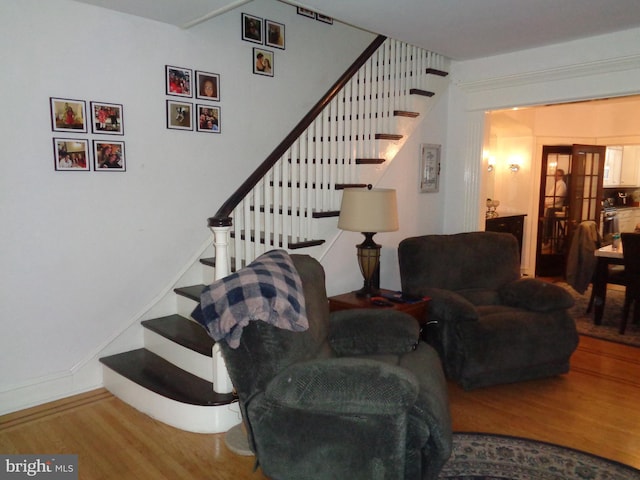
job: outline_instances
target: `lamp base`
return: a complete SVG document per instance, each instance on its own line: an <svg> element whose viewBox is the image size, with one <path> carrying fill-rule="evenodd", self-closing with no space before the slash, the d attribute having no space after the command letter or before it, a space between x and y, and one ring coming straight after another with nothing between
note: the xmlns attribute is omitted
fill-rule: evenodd
<svg viewBox="0 0 640 480"><path fill-rule="evenodd" d="M359 266L364 279L364 284L362 288L354 293L359 297L369 297L378 295L381 290L373 285L373 277L378 267L381 247L373 241L374 232L362 232L365 237L365 241L357 246L357 254Z"/></svg>
<svg viewBox="0 0 640 480"><path fill-rule="evenodd" d="M381 291L380 289L372 286L364 286L359 290L353 291L353 292L357 297L366 298L374 297L379 295Z"/></svg>

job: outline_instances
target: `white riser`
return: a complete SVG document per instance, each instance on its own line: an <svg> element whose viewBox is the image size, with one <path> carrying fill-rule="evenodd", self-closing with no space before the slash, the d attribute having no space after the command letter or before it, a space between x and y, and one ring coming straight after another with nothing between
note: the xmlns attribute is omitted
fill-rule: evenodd
<svg viewBox="0 0 640 480"><path fill-rule="evenodd" d="M212 358L186 348L146 328L144 330L144 342L145 348L180 368L192 374L213 383L213 363Z"/></svg>
<svg viewBox="0 0 640 480"><path fill-rule="evenodd" d="M109 367L103 366L103 374L104 386L112 393L126 403L140 411L160 421L176 428L192 432L209 434L225 432L242 421L238 402L227 405L217 406L201 406L182 403L164 397L146 389L113 371Z"/></svg>

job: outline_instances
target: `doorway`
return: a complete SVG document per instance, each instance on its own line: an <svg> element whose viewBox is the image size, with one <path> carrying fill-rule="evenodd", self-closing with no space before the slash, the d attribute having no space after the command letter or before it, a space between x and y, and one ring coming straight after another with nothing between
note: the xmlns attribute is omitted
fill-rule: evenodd
<svg viewBox="0 0 640 480"><path fill-rule="evenodd" d="M541 176L538 211L538 235L536 253L536 276L565 276L566 263L574 231L582 221L593 220L599 226L601 218L603 188L602 183L605 159L606 147L590 145L574 145L570 146L543 146L541 166Z"/></svg>

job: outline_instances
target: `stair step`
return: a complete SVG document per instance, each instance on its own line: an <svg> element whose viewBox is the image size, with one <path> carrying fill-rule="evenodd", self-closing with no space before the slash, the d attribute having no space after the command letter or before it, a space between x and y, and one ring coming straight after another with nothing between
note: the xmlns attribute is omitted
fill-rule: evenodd
<svg viewBox="0 0 640 480"><path fill-rule="evenodd" d="M394 110L393 114L395 115L393 116L399 116L413 118L417 118L420 114L417 112L408 111Z"/></svg>
<svg viewBox="0 0 640 480"><path fill-rule="evenodd" d="M321 245L326 242L323 240L303 240L294 242L290 236L288 236L286 244L287 242L286 248L291 250L304 248ZM250 242L256 242L256 237L255 232L252 231L250 234ZM259 243L263 244L265 243L264 232L260 232ZM277 243L273 241L273 234L272 236L270 244L277 244L282 245L283 243L280 239ZM241 233L241 240L245 241L246 237L244 233ZM235 238L235 232L231 231L230 234L230 238ZM199 299L199 293L198 296Z"/></svg>
<svg viewBox="0 0 640 480"><path fill-rule="evenodd" d="M313 212L312 217L315 218L320 218L337 217L341 214L339 210L337 211L331 211Z"/></svg>
<svg viewBox="0 0 640 480"><path fill-rule="evenodd" d="M390 140L401 140L403 137L403 135L397 134L387 134L377 133L379 134L375 134L375 139Z"/></svg>
<svg viewBox="0 0 640 480"><path fill-rule="evenodd" d="M432 68L427 68L425 71L426 74L431 74L439 76L444 77L448 76L448 72Z"/></svg>
<svg viewBox="0 0 640 480"><path fill-rule="evenodd" d="M195 301L198 303L200 302L200 295L206 286L202 284L196 285L175 288L174 291L177 294Z"/></svg>
<svg viewBox="0 0 640 480"><path fill-rule="evenodd" d="M337 190L341 190L347 188L364 188L368 187L368 184L335 184L335 189Z"/></svg>
<svg viewBox="0 0 640 480"><path fill-rule="evenodd" d="M206 332L202 326L180 315L175 314L169 316L148 320L141 322L144 327L188 349L209 357L212 355L212 349L215 342Z"/></svg>
<svg viewBox="0 0 640 480"><path fill-rule="evenodd" d="M216 264L216 258L214 257L209 257L207 258L202 258L201 257L200 262L204 265L215 268ZM229 263L229 267L231 272L235 272L236 270L236 261L235 257L231 257Z"/></svg>
<svg viewBox="0 0 640 480"><path fill-rule="evenodd" d="M212 384L177 367L149 351L143 348L102 358L100 362L120 375L145 388L163 397L185 404L204 406L212 406L227 405L236 401L236 396L232 393L221 394L214 391Z"/></svg>
<svg viewBox="0 0 640 480"><path fill-rule="evenodd" d="M419 95L428 97L432 97L436 94L434 92L425 90L418 89L412 88L414 89L410 89L410 94L415 95Z"/></svg>
<svg viewBox="0 0 640 480"><path fill-rule="evenodd" d="M383 163L387 160L383 158L357 158L356 160L356 164L381 164Z"/></svg>

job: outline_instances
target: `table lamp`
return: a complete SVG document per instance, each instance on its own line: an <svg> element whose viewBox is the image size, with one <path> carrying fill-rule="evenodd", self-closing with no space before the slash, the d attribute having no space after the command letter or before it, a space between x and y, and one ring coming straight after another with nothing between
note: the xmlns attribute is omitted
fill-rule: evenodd
<svg viewBox="0 0 640 480"><path fill-rule="evenodd" d="M344 188L338 223L338 228L342 230L361 232L365 237L364 242L357 246L357 254L359 266L364 279L363 288L355 292L357 296L368 297L377 295L380 291L372 285L372 278L378 266L381 246L373 242L373 236L378 232L395 231L399 228L398 224L396 191L392 189L372 189L370 185L368 188Z"/></svg>

